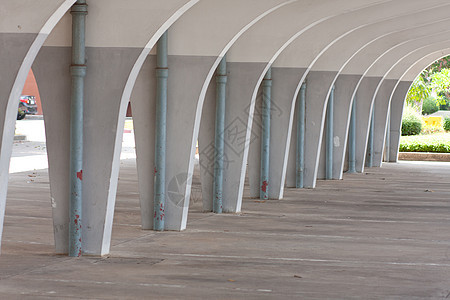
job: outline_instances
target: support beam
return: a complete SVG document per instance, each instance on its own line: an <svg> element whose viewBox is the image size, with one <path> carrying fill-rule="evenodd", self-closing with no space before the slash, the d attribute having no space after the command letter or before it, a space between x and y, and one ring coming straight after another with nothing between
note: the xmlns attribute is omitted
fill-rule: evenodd
<svg viewBox="0 0 450 300"><path fill-rule="evenodd" d="M351 107L350 128L349 127L348 156L348 173L356 173L356 102L354 98Z"/></svg>
<svg viewBox="0 0 450 300"><path fill-rule="evenodd" d="M56 254L68 254L69 244L69 199L70 151L71 78L71 76L66 67L71 65L71 47L44 47L41 48L36 59L33 64L33 71L39 88L39 92L42 100L43 116L45 124L46 146L48 161L48 168L50 187L50 193L52 205L52 213L55 249Z"/></svg>
<svg viewBox="0 0 450 300"><path fill-rule="evenodd" d="M372 111L370 119L369 132L368 140L367 145L366 164L366 166L370 168L373 167L374 146L374 115L375 117L374 111L374 107L372 107Z"/></svg>
<svg viewBox="0 0 450 300"><path fill-rule="evenodd" d="M338 180L343 178L343 172L348 169L348 156L347 156L350 143L349 141L350 122L352 109L355 109L355 123L356 121L356 97L354 96L354 92L362 75L358 75L340 74L335 83L335 106L334 129L334 135L338 137L340 141L339 146L334 148L334 157L333 178ZM354 146L356 143L356 127L354 132L355 136L355 141ZM355 155L355 161L356 159L356 153Z"/></svg>
<svg viewBox="0 0 450 300"><path fill-rule="evenodd" d="M296 168L296 188L304 188L304 155L305 133L305 114L306 92L306 82L303 82L300 91L298 99L297 122L297 145Z"/></svg>
<svg viewBox="0 0 450 300"><path fill-rule="evenodd" d="M363 77L357 88L356 97L357 104L356 105L356 116L357 114L356 123L356 171L360 173L364 172L368 142L369 129L370 125L373 101L371 101L378 85L382 78L380 77Z"/></svg>
<svg viewBox="0 0 450 300"><path fill-rule="evenodd" d="M398 162L399 143L401 135L401 123L404 104L405 98L408 91L412 83L413 82L407 81L400 81L396 87L391 100L390 125L390 149L388 149L390 162Z"/></svg>
<svg viewBox="0 0 450 300"><path fill-rule="evenodd" d="M224 170L224 180L223 211L227 213L233 213L241 211L247 165L250 145L255 144L260 132L255 129L261 126L256 119L254 123L256 97L257 91L256 87L260 86L264 76L266 67L266 63L253 63L227 62L227 68L229 76L228 81L228 95L226 109L225 128L225 151L224 155L227 160L226 166Z"/></svg>
<svg viewBox="0 0 450 300"><path fill-rule="evenodd" d="M262 121L261 136L261 159L260 182L260 199L268 199L269 179L270 148L270 130L271 108L271 95L272 81L271 68L269 68L263 80L262 85L262 112L261 117Z"/></svg>
<svg viewBox="0 0 450 300"><path fill-rule="evenodd" d="M165 182L166 158L166 126L167 104L167 92L168 70L168 35L166 31L160 38L157 44L157 59L156 76L157 80L156 103L156 119L155 148L155 160L154 213L154 222L153 229L156 231L164 231L165 193L166 186Z"/></svg>
<svg viewBox="0 0 450 300"><path fill-rule="evenodd" d="M329 180L333 179L333 141L334 133L333 135L334 119L334 95L335 87L333 86L331 90L327 106L327 121L326 144L326 179Z"/></svg>
<svg viewBox="0 0 450 300"><path fill-rule="evenodd" d="M84 91L84 80L86 73L85 32L85 23L87 12L87 5L85 0L78 0L73 6L71 11L72 17L72 64L70 68L72 79L71 97L70 156L70 189L69 220L69 256L74 257L81 256L82 250L82 184L83 152L83 113Z"/></svg>
<svg viewBox="0 0 450 300"><path fill-rule="evenodd" d="M307 81L308 85L306 92L305 123L305 144L304 148L305 152L304 185L305 188L314 188L316 184L317 179L326 179L326 120L327 104L337 76L337 72L333 71L313 71L308 73ZM294 164L295 157L292 164Z"/></svg>
<svg viewBox="0 0 450 300"><path fill-rule="evenodd" d="M195 154L197 137L193 135L196 120L192 117L198 112L198 101L202 86L206 76L214 77L214 73L221 59L214 57L202 57L169 55L167 60L170 67L170 77L168 83L166 159L166 195L164 223L164 230L185 230L187 221L190 198L191 181L195 162ZM131 97L136 144L137 164L143 228L148 229L153 229L154 204L154 184L148 184L154 182L155 156L155 139L150 136L156 133L154 118L148 117L155 115L156 109L156 55L149 55L139 75ZM211 179L209 183L210 189L202 195L208 194L208 206L207 211L212 211L213 197L215 107L216 81L212 80L213 88L208 93L208 103L213 102L212 107L207 110L212 117L208 127L211 131L210 139L208 139L208 175ZM172 30L169 34L169 47L173 38ZM202 151L200 146L204 141L199 140L200 157L202 157ZM147 139L138 138L143 136L149 137ZM228 166L225 158L224 167Z"/></svg>
<svg viewBox="0 0 450 300"><path fill-rule="evenodd" d="M214 180L213 193L214 197L213 202L213 212L218 213L222 213L222 204L223 200L222 197L223 189L224 147L225 115L226 101L226 86L227 80L226 57L224 55L216 71L216 107L215 130L214 164Z"/></svg>
<svg viewBox="0 0 450 300"><path fill-rule="evenodd" d="M296 167L295 158L297 139L296 134L297 130L296 111L297 100L301 85L302 79L306 69L302 68L271 67L272 78L277 78L272 81L271 103L270 136L270 154L268 190L268 199L282 199L285 186L296 187ZM259 198L260 194L260 183L261 145L259 134L250 145L248 164L248 175L250 187L250 196ZM258 118L261 114L262 102L262 86L258 92L255 107L255 125L260 131L261 123ZM293 164L288 163L290 157L293 157Z"/></svg>
<svg viewBox="0 0 450 300"><path fill-rule="evenodd" d="M372 158L374 167L381 167L383 159L383 155L385 148L386 135L388 126L389 114L391 102L391 97L394 89L398 81L394 79L384 79L380 84L380 86L375 96L374 107L374 115L373 122L374 126L373 141L373 153Z"/></svg>
<svg viewBox="0 0 450 300"><path fill-rule="evenodd" d="M385 162L389 162L390 150L389 152L390 146L390 110L390 106L389 104L387 119L386 132L384 152L385 153L384 160Z"/></svg>

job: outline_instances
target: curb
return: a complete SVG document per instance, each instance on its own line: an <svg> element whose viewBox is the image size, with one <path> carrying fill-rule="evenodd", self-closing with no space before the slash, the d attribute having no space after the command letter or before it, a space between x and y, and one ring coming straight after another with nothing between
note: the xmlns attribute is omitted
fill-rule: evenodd
<svg viewBox="0 0 450 300"><path fill-rule="evenodd" d="M446 162L450 162L450 153L439 153L419 152L399 152L398 160L415 161L433 161Z"/></svg>

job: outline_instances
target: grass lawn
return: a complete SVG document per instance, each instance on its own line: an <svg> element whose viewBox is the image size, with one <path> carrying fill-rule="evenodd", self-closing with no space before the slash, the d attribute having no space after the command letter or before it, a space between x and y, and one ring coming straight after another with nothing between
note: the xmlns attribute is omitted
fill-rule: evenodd
<svg viewBox="0 0 450 300"><path fill-rule="evenodd" d="M402 136L400 140L400 152L429 152L446 153L450 153L450 133L437 133L433 134L422 135L408 136Z"/></svg>

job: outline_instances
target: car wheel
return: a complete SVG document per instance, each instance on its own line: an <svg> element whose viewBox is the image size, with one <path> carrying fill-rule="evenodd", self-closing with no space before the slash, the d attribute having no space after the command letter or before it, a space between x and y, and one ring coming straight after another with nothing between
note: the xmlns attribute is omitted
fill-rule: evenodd
<svg viewBox="0 0 450 300"><path fill-rule="evenodd" d="M19 110L18 114L17 115L17 120L21 120L25 118L26 114L22 111Z"/></svg>

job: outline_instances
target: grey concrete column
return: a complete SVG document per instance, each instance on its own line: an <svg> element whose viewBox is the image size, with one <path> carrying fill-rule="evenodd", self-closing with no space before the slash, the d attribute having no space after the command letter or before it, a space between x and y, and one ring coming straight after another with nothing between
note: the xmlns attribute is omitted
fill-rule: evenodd
<svg viewBox="0 0 450 300"><path fill-rule="evenodd" d="M215 133L215 122L216 100L216 80L211 80L208 87L203 105L198 139L199 159L202 193L203 211L208 212L213 211L213 200L214 196L213 193L214 171L214 154L215 149L214 145ZM224 167L228 167L228 161L224 158Z"/></svg>
<svg viewBox="0 0 450 300"><path fill-rule="evenodd" d="M86 49L89 62L89 67L86 78L86 94L84 122L84 132L83 195L83 214L84 219L83 242L83 253L95 255L102 255L109 252L117 188L117 183L120 164L120 157L126 109L128 101L122 101L122 93L131 70L141 50L137 48L113 48L103 47L95 48L91 47Z"/></svg>
<svg viewBox="0 0 450 300"><path fill-rule="evenodd" d="M324 132L326 109L326 107L331 89L336 78L337 72L333 71L328 72L322 71L309 72L307 79L308 85L306 93L305 122L305 159L304 188L314 188L316 184L316 178L325 179L325 163L321 169L319 166L320 155L325 155L324 151L321 151ZM295 159L291 163L295 165Z"/></svg>
<svg viewBox="0 0 450 300"><path fill-rule="evenodd" d="M391 100L391 107L390 130L390 154L389 156L390 162L397 162L398 160L399 145L401 134L401 126L403 109L406 96L409 89L412 83L411 81L400 81L396 87Z"/></svg>
<svg viewBox="0 0 450 300"><path fill-rule="evenodd" d="M61 254L68 253L68 247L69 201L68 197L69 191L69 166L70 160L69 156L70 150L70 96L71 78L68 70L71 60L71 47L43 47L39 53L33 65L33 69L36 79L41 97L45 124L46 144L49 168L50 193L53 219L53 226L55 245L55 252Z"/></svg>
<svg viewBox="0 0 450 300"><path fill-rule="evenodd" d="M132 109L133 125L135 140L139 195L142 229L153 229L153 214L154 186L153 182L154 174L155 140L156 91L156 78L155 74L156 62L156 56L152 55L147 57L142 67L134 85L130 100Z"/></svg>
<svg viewBox="0 0 450 300"><path fill-rule="evenodd" d="M369 132L370 121L372 112L373 96L378 85L382 78L380 77L364 77L361 81L357 91L356 98L356 114L357 118L356 123L356 172L363 172L366 156L367 144Z"/></svg>
<svg viewBox="0 0 450 300"><path fill-rule="evenodd" d="M0 243L2 235L7 191L10 158L12 151L15 123L17 115L19 99L29 71L36 56L49 34L64 14L72 5L75 0L61 0L46 4L30 2L27 6L18 5L16 1L2 1L2 23L0 30L0 70L1 74L0 85Z"/></svg>
<svg viewBox="0 0 450 300"><path fill-rule="evenodd" d="M382 162L385 143L388 118L389 107L391 102L391 97L394 89L398 81L394 79L386 79L382 81L382 82L375 96L374 109L375 109L374 130L374 142L373 165L375 167L381 167Z"/></svg>
<svg viewBox="0 0 450 300"><path fill-rule="evenodd" d="M186 226L194 164L194 157L197 138L193 134L198 107L199 96L204 83L217 58L213 57L189 56L179 56L169 55L168 61L170 70L170 77L168 83L167 121L166 180L165 230L184 230ZM135 132L141 206L142 226L146 229L152 228L153 188L152 184L153 178L154 163L151 154L154 149L153 145L154 135L149 133L154 127L154 118L153 118L155 98L154 90L152 91L155 76L151 70L154 65L155 56L149 56L139 75L131 99Z"/></svg>
<svg viewBox="0 0 450 300"><path fill-rule="evenodd" d="M226 113L224 137L225 141L224 166L223 199L223 212L239 212L241 208L247 163L250 144L254 142L259 135L258 125L253 126L254 112L258 87L263 78L266 65L265 63L251 63L227 62L228 76L228 92L226 108ZM208 123L207 120L202 120L200 131L203 149L199 149L200 153L200 164L203 169L202 174L208 173L213 174L213 164L208 163L208 154L210 149L214 142L213 138L208 142L207 137L210 136L204 126L214 126ZM211 195L206 194L207 190L203 190L203 198L212 199L212 189L210 189ZM210 179L211 181L203 183L212 186L212 182L211 176L203 176L202 181ZM212 109L212 105L208 105L203 109ZM203 208L210 206L207 203ZM208 98L205 102L212 101Z"/></svg>
<svg viewBox="0 0 450 300"><path fill-rule="evenodd" d="M297 98L295 101L295 106L293 116L293 123L292 132L290 138L290 146L287 150L287 162L286 173L285 186L289 188L296 188L296 168L297 146L297 132L298 112L298 108L299 102Z"/></svg>
<svg viewBox="0 0 450 300"><path fill-rule="evenodd" d="M299 88L299 84L306 70L303 68L272 68L273 83L272 90L272 106L271 141L269 195L270 199L282 199L285 185L289 154L291 147L295 152L296 143L291 143L291 136L295 136L296 129L297 125L294 121L294 117L296 100ZM294 173L295 171L295 163L294 165ZM295 185L295 177L294 179L294 187Z"/></svg>
<svg viewBox="0 0 450 300"><path fill-rule="evenodd" d="M254 133L252 136L252 141L249 146L248 162L248 166L247 173L249 183L250 191L250 198L260 198L260 177L261 155L261 136L262 102L262 89L261 85L258 89L257 95L255 101L255 105L253 119L253 125L252 132ZM270 192L270 186L269 189Z"/></svg>
<svg viewBox="0 0 450 300"><path fill-rule="evenodd" d="M342 179L342 175L344 171L345 160L347 149L349 126L352 104L351 106L354 91L362 75L347 75L343 74L339 75L335 83L335 104L334 133L340 143L335 143L333 165L333 179Z"/></svg>

